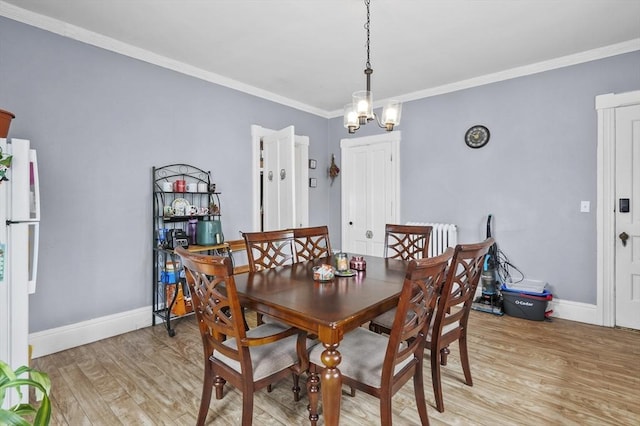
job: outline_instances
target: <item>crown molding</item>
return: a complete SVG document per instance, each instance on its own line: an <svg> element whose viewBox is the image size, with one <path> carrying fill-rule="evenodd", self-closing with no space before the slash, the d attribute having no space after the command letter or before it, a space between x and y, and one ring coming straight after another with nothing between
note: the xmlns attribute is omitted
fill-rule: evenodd
<svg viewBox="0 0 640 426"><path fill-rule="evenodd" d="M343 110L326 111L232 79L177 61L58 20L26 10L0 0L0 15L62 36L124 55L206 81L226 87L305 112L329 119L342 116ZM511 69L452 83L399 96L392 97L403 102L407 102L525 76L583 63L640 50L640 37L628 41ZM376 101L374 108L380 108L388 99Z"/></svg>
<svg viewBox="0 0 640 426"><path fill-rule="evenodd" d="M245 93L289 107L325 118L329 118L327 111L293 100L271 92L195 67L105 36L62 21L32 12L4 2L0 0L0 15L19 22L26 24L63 36L152 64Z"/></svg>
<svg viewBox="0 0 640 426"><path fill-rule="evenodd" d="M592 61L640 50L640 37L631 40L566 56L506 70L448 84L399 96L392 98L403 102L407 102L480 86L557 69ZM343 115L342 109L329 112L331 118ZM382 107L388 100L384 99L375 103L374 108Z"/></svg>

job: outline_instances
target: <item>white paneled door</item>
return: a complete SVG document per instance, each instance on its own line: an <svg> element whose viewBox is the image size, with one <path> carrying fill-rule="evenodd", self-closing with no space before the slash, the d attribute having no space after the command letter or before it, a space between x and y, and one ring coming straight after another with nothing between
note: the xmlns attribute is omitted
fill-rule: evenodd
<svg viewBox="0 0 640 426"><path fill-rule="evenodd" d="M291 126L276 131L252 125L253 165L254 231L265 231L308 226L309 218L308 167L309 137L295 135L295 128Z"/></svg>
<svg viewBox="0 0 640 426"><path fill-rule="evenodd" d="M619 326L640 329L640 104L616 108L615 117L615 126L616 170L615 185L616 203L615 226L617 239L615 253L615 323Z"/></svg>
<svg viewBox="0 0 640 426"><path fill-rule="evenodd" d="M342 171L342 250L351 253L379 256L383 256L385 223L396 223L399 219L399 153L400 131L389 134L341 140Z"/></svg>
<svg viewBox="0 0 640 426"><path fill-rule="evenodd" d="M277 131L263 137L263 215L264 221L262 230L267 231L295 227L295 173L294 128L291 126L284 129Z"/></svg>

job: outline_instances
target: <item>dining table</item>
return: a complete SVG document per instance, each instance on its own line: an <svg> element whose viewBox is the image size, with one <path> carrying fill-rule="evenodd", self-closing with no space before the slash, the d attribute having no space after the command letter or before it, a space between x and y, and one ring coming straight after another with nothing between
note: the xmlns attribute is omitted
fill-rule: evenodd
<svg viewBox="0 0 640 426"><path fill-rule="evenodd" d="M321 358L325 367L320 377L324 420L327 426L339 425L342 388L342 378L339 368L341 357L339 346L344 335L397 305L403 284L408 262L365 255L366 269L351 276L336 276L330 281L322 282L314 279L313 267L325 264L336 266L334 256L325 257L235 276L237 291L242 306L269 316L316 336L325 348Z"/></svg>

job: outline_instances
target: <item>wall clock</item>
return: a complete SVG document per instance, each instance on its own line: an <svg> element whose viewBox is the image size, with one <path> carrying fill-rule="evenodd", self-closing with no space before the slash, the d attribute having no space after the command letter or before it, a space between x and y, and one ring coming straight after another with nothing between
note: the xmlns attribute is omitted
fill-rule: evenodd
<svg viewBox="0 0 640 426"><path fill-rule="evenodd" d="M465 143L471 148L480 148L486 145L490 138L490 133L488 128L482 125L474 125L468 129L465 135Z"/></svg>

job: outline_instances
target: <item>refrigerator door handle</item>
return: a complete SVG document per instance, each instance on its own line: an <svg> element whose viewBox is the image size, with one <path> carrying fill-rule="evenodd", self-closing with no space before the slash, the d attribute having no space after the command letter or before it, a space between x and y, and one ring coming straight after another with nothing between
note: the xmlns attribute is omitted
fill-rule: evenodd
<svg viewBox="0 0 640 426"><path fill-rule="evenodd" d="M38 264L39 242L39 223L35 221L35 223L28 224L32 230L33 234L29 236L31 246L30 253L31 256L29 272L28 288L29 294L34 294L36 291Z"/></svg>
<svg viewBox="0 0 640 426"><path fill-rule="evenodd" d="M30 149L29 154L29 162L30 186L29 190L31 198L30 203L30 215L31 220L40 220L40 192L39 187L40 187L38 167L37 154L34 149Z"/></svg>

